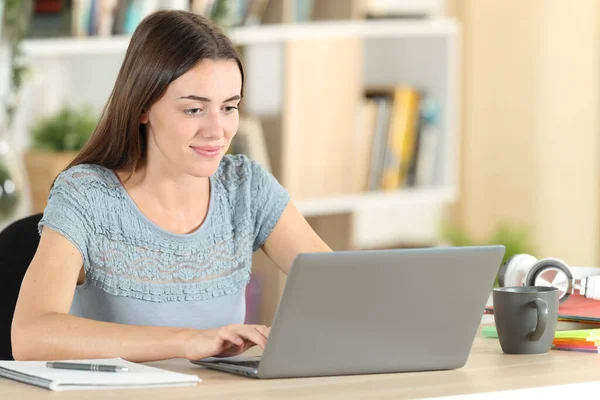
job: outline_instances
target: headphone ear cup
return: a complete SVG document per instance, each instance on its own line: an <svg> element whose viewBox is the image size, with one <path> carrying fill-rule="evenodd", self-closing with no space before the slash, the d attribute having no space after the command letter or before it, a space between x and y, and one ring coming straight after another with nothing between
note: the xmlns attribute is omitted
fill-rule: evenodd
<svg viewBox="0 0 600 400"><path fill-rule="evenodd" d="M525 283L525 277L527 276L528 272L538 261L534 256L527 254L516 254L509 258L501 267L499 271L498 282L501 287L518 286L523 286Z"/></svg>
<svg viewBox="0 0 600 400"><path fill-rule="evenodd" d="M525 279L525 286L535 286L535 280L544 269L553 268L563 271L568 278L572 280L573 276L568 265L563 261L559 259L553 258L547 258L539 261L529 270Z"/></svg>
<svg viewBox="0 0 600 400"><path fill-rule="evenodd" d="M566 277L567 282L563 282L563 285L557 285L560 291L560 303L564 302L569 296L572 290L573 282L573 276L569 266L562 260L554 258L546 258L538 262L530 269L525 278L525 286L536 286L536 280L546 269L555 269L563 272Z"/></svg>
<svg viewBox="0 0 600 400"><path fill-rule="evenodd" d="M507 259L501 266L498 273L498 283L500 287L505 287L506 285L505 281L506 271L509 264L513 262L513 261L517 255L513 255Z"/></svg>

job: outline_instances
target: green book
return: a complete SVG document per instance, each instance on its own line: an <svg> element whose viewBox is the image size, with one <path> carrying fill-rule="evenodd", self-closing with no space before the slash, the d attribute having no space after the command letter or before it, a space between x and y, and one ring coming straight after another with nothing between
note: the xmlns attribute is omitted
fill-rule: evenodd
<svg viewBox="0 0 600 400"><path fill-rule="evenodd" d="M600 329L581 329L577 330L573 330L555 331L555 338L582 338L600 340ZM495 326L483 326L481 330L481 337L498 338L497 332Z"/></svg>

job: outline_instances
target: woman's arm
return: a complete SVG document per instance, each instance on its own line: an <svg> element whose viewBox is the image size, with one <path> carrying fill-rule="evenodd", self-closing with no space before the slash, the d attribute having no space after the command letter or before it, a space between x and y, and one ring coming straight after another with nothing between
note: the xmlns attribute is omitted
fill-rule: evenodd
<svg viewBox="0 0 600 400"><path fill-rule="evenodd" d="M21 360L104 358L118 357L137 362L183 357L190 359L198 359L210 356L239 354L256 344L264 348L269 328L252 325L234 325L212 330L199 330L176 328L135 326L95 321L74 316L68 314L83 261L81 255L75 246L63 236L48 228L43 228L39 246L23 280L13 319L11 336L14 359Z"/></svg>
<svg viewBox="0 0 600 400"><path fill-rule="evenodd" d="M267 255L284 273L288 274L293 261L298 254L308 252L325 252L332 251L324 241L318 236L292 201L290 201L284 210L278 221L262 247L264 251Z"/></svg>

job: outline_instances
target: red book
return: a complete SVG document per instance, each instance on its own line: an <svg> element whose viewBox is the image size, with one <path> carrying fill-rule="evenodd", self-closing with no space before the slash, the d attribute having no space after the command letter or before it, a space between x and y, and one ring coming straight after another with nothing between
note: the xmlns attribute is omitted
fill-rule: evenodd
<svg viewBox="0 0 600 400"><path fill-rule="evenodd" d="M42 14L51 13L60 13L63 7L62 0L35 0L34 5L34 12Z"/></svg>
<svg viewBox="0 0 600 400"><path fill-rule="evenodd" d="M564 302L559 305L559 319L567 321L578 321L590 323L596 323L600 324L600 300L589 299L578 294L571 294ZM484 314L493 314L493 306L489 306L484 309Z"/></svg>

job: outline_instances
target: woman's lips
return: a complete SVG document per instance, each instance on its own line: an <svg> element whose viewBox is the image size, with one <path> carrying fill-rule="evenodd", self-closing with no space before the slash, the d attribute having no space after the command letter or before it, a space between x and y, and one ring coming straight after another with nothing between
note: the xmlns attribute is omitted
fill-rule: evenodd
<svg viewBox="0 0 600 400"><path fill-rule="evenodd" d="M223 147L221 146L190 146L191 149L197 154L201 156L209 158L213 158L219 156Z"/></svg>

